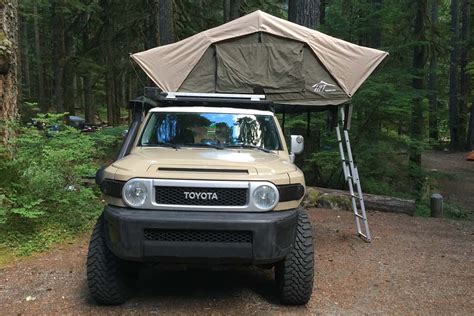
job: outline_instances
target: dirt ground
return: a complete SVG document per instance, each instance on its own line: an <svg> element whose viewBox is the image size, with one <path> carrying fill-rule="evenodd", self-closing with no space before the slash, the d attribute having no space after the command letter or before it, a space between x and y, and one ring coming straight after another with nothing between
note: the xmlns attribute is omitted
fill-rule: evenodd
<svg viewBox="0 0 474 316"><path fill-rule="evenodd" d="M467 161L466 158L468 153L463 152L459 153L441 152L438 151L434 152L427 152L423 154L422 163L425 168L438 171L444 174L437 181L437 191L443 195L445 201L453 203L462 207L470 212L474 213L474 161Z"/></svg>
<svg viewBox="0 0 474 316"><path fill-rule="evenodd" d="M310 212L316 243L316 272L314 293L308 305L303 307L288 307L279 305L274 296L272 270L245 269L234 271L143 271L135 297L122 307L97 307L88 295L85 277L85 260L87 249L87 236L72 245L64 245L45 253L20 260L0 269L0 314L149 314L160 313L183 314L353 314L371 313L412 314L474 314L474 222L412 217L401 215L375 212L368 215L374 239L370 245L355 237L353 219L351 212L311 208Z"/></svg>

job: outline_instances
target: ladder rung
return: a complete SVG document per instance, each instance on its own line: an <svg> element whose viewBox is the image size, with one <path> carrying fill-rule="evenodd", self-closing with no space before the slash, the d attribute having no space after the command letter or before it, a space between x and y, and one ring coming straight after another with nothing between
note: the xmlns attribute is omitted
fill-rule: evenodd
<svg viewBox="0 0 474 316"><path fill-rule="evenodd" d="M361 232L357 232L359 233L359 236L361 236L363 240L367 242L371 242L371 238L370 240L366 235Z"/></svg>
<svg viewBox="0 0 474 316"><path fill-rule="evenodd" d="M364 220L368 220L360 214L356 213L354 213L355 216Z"/></svg>
<svg viewBox="0 0 474 316"><path fill-rule="evenodd" d="M349 188L351 198L351 202L355 219L357 231L360 237L365 241L370 243L371 241L370 234L363 196L358 169L353 159L351 145L349 139L349 134L348 130L344 129L342 138L341 132L339 124L336 129L337 142L338 142L340 158L342 162L342 167L345 180ZM344 125L344 109L341 107L342 124ZM365 235L361 229L363 225L365 228ZM363 220L362 226L359 219ZM346 144L344 149L343 141ZM357 190L356 192L354 189L354 185ZM359 203L356 203L358 199Z"/></svg>

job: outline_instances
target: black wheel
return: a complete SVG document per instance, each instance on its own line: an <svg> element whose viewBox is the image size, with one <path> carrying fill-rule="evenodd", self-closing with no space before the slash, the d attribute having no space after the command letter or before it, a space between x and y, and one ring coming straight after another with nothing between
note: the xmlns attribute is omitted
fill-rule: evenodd
<svg viewBox="0 0 474 316"><path fill-rule="evenodd" d="M312 231L311 225L307 213L303 210L299 210L295 240L292 248L284 260L278 263L275 267L275 277L278 293L280 300L283 304L294 305L303 305L307 303L311 296L313 288L314 266L314 253Z"/></svg>
<svg viewBox="0 0 474 316"><path fill-rule="evenodd" d="M130 297L130 288L127 281L128 271L125 262L114 255L109 249L106 244L105 237L105 222L102 214L98 219L92 234L89 246L87 261L87 281L89 290L92 297L99 305L118 305L123 303Z"/></svg>

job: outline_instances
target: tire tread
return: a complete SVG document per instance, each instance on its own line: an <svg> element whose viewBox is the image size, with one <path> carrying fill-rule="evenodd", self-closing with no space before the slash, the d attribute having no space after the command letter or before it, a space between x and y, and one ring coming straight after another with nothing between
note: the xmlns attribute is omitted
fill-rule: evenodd
<svg viewBox="0 0 474 316"><path fill-rule="evenodd" d="M129 289L124 280L123 269L124 262L114 255L107 247L105 239L105 222L102 214L98 219L93 231L90 242L87 259L87 281L90 295L99 305L119 305L125 302L128 298L130 293Z"/></svg>
<svg viewBox="0 0 474 316"><path fill-rule="evenodd" d="M314 274L314 250L311 224L307 213L302 208L298 214L298 220L295 239L293 246L286 258L275 266L275 276L277 284L278 294L280 299L283 304L292 305L303 305L307 303L312 295Z"/></svg>

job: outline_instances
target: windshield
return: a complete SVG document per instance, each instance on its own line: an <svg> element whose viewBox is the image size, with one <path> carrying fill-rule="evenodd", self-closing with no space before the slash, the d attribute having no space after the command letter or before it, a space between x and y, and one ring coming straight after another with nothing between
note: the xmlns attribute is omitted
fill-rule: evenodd
<svg viewBox="0 0 474 316"><path fill-rule="evenodd" d="M218 149L227 148L247 148L254 147L269 150L281 150L281 146L278 132L273 116L267 115L232 114L214 113L172 113L154 112L150 117L145 128L140 141L141 146L165 146L178 148L179 147L214 147Z"/></svg>

